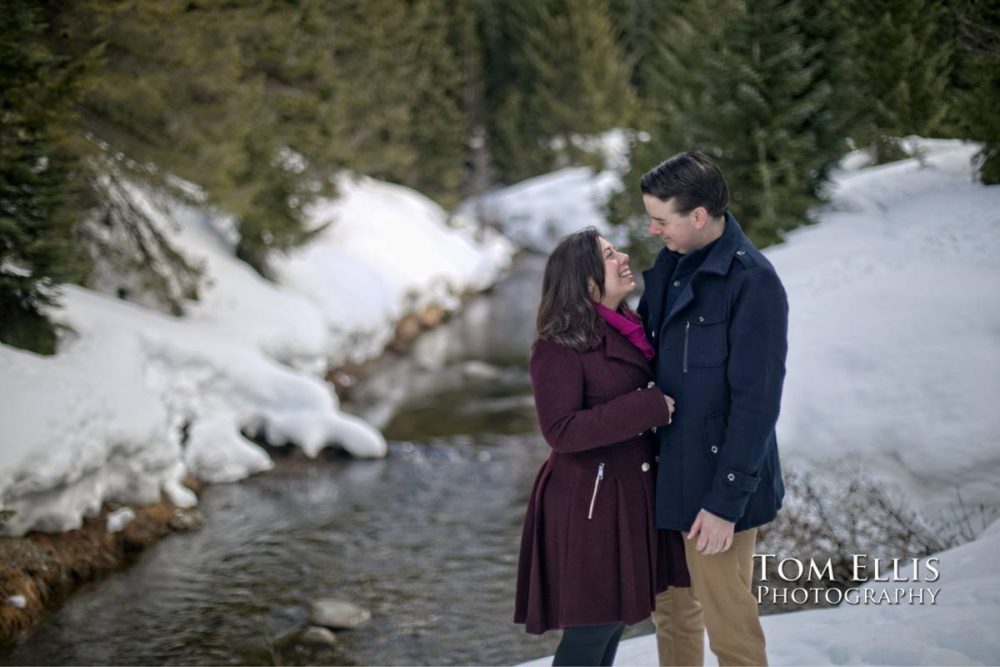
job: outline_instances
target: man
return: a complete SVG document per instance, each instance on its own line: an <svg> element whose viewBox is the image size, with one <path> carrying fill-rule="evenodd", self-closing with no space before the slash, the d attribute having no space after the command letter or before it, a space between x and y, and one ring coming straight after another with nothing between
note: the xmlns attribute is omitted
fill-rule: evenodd
<svg viewBox="0 0 1000 667"><path fill-rule="evenodd" d="M784 493L775 435L787 350L787 302L784 289L771 264L749 240L728 208L729 192L719 168L704 154L686 151L667 160L643 176L639 185L650 221L648 232L666 245L644 276L646 286L638 307L649 338L657 348L656 373L658 386L677 401L672 424L659 430L660 450L656 497L657 528L682 531L692 588L672 588L657 597L654 616L661 665L703 664L703 631L707 629L710 647L721 665L766 664L765 641L752 592L752 563L757 527L774 520Z"/></svg>

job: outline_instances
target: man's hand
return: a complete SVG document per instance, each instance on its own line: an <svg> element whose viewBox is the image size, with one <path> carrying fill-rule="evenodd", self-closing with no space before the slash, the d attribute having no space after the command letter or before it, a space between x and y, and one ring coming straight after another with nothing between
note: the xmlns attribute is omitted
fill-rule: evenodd
<svg viewBox="0 0 1000 667"><path fill-rule="evenodd" d="M725 552L732 544L735 524L702 509L698 514L689 531L687 536L689 540L697 539L696 549L700 552L709 555Z"/></svg>

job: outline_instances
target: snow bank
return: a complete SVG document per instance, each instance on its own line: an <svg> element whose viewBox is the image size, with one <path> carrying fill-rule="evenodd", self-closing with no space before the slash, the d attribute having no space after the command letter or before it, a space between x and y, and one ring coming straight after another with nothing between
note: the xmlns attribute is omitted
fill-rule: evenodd
<svg viewBox="0 0 1000 667"><path fill-rule="evenodd" d="M16 536L30 530L63 531L77 527L106 500L138 504L156 502L164 491L177 505L190 506L196 498L179 483L188 472L212 482L234 481L273 466L267 454L242 434L261 437L273 444L295 443L310 456L335 443L356 456L384 456L387 444L379 432L363 421L341 412L337 398L320 377L328 364L377 355L392 336L396 321L408 311L434 303L447 309L457 306L459 293L487 288L508 264L514 247L495 233L481 233L467 217L449 225L444 211L421 195L403 188L364 178L342 182L343 199L314 207L312 224L332 223L311 245L276 261L277 283L268 282L234 257L230 221L132 185L124 188L132 204L146 212L188 258L204 266L208 279L199 302L188 304L188 314L180 319L94 291L67 285L62 309L53 315L75 330L56 356L45 358L0 344L0 508L13 511L3 532ZM114 282L104 282L104 289L114 292Z"/></svg>
<svg viewBox="0 0 1000 667"><path fill-rule="evenodd" d="M573 167L532 178L511 186L467 200L459 210L500 226L506 235L522 246L543 253L550 252L562 236L589 226L596 227L603 235L613 237L615 233L607 223L603 207L611 193L620 188L621 178L614 170L596 172L589 167Z"/></svg>
<svg viewBox="0 0 1000 667"><path fill-rule="evenodd" d="M514 245L493 230L479 230L466 213L448 222L445 212L430 200L410 189L364 177L343 177L339 182L340 199L320 203L309 212L315 226L332 222L310 245L274 262L279 282L306 296L317 307L333 340L330 346L336 361L357 360L377 355L392 338L395 323L405 314L436 303L449 311L458 306L459 293L482 290L495 282L514 254Z"/></svg>
<svg viewBox="0 0 1000 667"><path fill-rule="evenodd" d="M788 368L778 432L783 456L818 472L831 460L857 461L900 488L924 510L937 515L955 501L959 487L965 503L1000 503L1000 414L993 405L1000 394L1000 223L1000 188L974 184L970 161L979 146L953 141L923 141L924 165L917 159L838 173L834 180L832 206L819 216L819 224L789 233L785 244L766 250L787 288L790 307Z"/></svg>

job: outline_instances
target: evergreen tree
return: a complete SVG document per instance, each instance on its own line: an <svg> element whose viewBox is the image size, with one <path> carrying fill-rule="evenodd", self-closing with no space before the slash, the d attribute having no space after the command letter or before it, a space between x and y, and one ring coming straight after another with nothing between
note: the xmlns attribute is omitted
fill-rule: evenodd
<svg viewBox="0 0 1000 667"><path fill-rule="evenodd" d="M851 22L859 33L854 45L853 59L860 96L862 125L855 134L862 144L872 146L875 159L879 164L905 156L898 139L908 134L930 136L939 130L947 112L947 90L952 44L941 31L944 19L944 3L940 0L891 0L880 2L865 0L850 0L845 3Z"/></svg>
<svg viewBox="0 0 1000 667"><path fill-rule="evenodd" d="M337 89L333 101L347 119L347 147L353 167L359 171L396 182L406 182L419 162L412 140L412 130L415 120L417 91L412 84L417 77L419 41L418 27L413 21L410 6L397 0L332 0L324 4L333 29L327 38L333 50L334 63L343 76L342 86Z"/></svg>
<svg viewBox="0 0 1000 667"><path fill-rule="evenodd" d="M976 155L981 180L987 184L1000 183L1000 114L996 113L1000 105L1000 5L986 0L956 0L952 5L953 42L957 45L955 74L957 81L954 107L958 117L962 136L983 142L983 149Z"/></svg>
<svg viewBox="0 0 1000 667"><path fill-rule="evenodd" d="M449 205L456 203L466 169L467 142L471 129L462 108L463 79L468 73L462 69L462 55L457 49L460 44L450 41L451 32L462 28L453 26L449 11L447 0L419 0L412 6L413 20L418 29L416 60L418 67L415 78L411 83L415 90L412 131L410 141L418 160L409 177L402 182ZM459 32L458 37L468 37L465 33Z"/></svg>
<svg viewBox="0 0 1000 667"><path fill-rule="evenodd" d="M793 0L745 0L725 5L699 1L679 3L654 26L656 44L638 61L643 129L649 129L649 140L633 146L632 171L624 176L633 193L611 200L612 216L619 221L631 218L631 212L642 208L635 186L641 173L680 150L701 149L718 160L730 187L734 212L757 243L765 245L779 240L779 232L805 223L807 208L816 203L830 170L847 149L844 136L854 109L845 59L849 46L845 17L833 6ZM634 231L644 237L643 226Z"/></svg>
<svg viewBox="0 0 1000 667"><path fill-rule="evenodd" d="M540 173L582 157L574 142L575 135L594 134L629 123L635 99L629 84L629 74L603 0L546 0L542 2L503 2L503 16L497 16L501 27L493 33L493 43L489 44L492 60L504 60L492 82L496 87L490 98L491 134L494 157L503 177L514 180Z"/></svg>
<svg viewBox="0 0 1000 667"><path fill-rule="evenodd" d="M709 112L690 121L706 151L718 157L730 185L733 209L757 244L766 245L779 240L779 231L791 229L806 222L807 209L818 201L819 190L829 171L848 148L839 133L853 110L843 102L847 91L834 85L847 79L837 73L846 55L845 26L831 8L799 0L752 0L745 4L746 12L733 23L729 39L716 66L714 80L718 82Z"/></svg>
<svg viewBox="0 0 1000 667"><path fill-rule="evenodd" d="M449 20L448 42L452 44L459 71L458 90L459 107L462 114L466 143L464 178L459 191L462 196L468 196L485 191L491 183L493 175L486 138L486 125L485 88L481 39L480 12L481 0L447 0Z"/></svg>
<svg viewBox="0 0 1000 667"><path fill-rule="evenodd" d="M72 63L54 54L48 46L47 23L38 2L11 0L0 14L0 114L4 120L0 132L0 341L44 354L54 354L57 342L56 330L46 316L45 307L56 303L56 284L82 279L88 265L75 244L74 226L89 205L88 178L82 159L82 148L73 140L78 127L74 109L88 61Z"/></svg>

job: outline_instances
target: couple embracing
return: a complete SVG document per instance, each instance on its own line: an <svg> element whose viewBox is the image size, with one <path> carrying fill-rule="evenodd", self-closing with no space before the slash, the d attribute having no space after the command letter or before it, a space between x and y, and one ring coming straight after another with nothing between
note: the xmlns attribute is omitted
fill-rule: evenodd
<svg viewBox="0 0 1000 667"><path fill-rule="evenodd" d="M786 358L787 300L774 268L745 235L728 208L729 191L718 167L704 154L688 152L670 158L643 176L640 185L649 221L648 233L666 246L646 272L637 314L624 301L635 288L628 257L591 228L564 238L550 256L545 270L530 372L541 433L552 449L535 482L525 519L518 571L515 618L530 634L563 629L554 665L611 665L624 627L653 616L661 665L702 665L704 631L720 664L766 664L765 641L752 592L752 561L757 528L775 518L784 493L775 435Z"/></svg>

